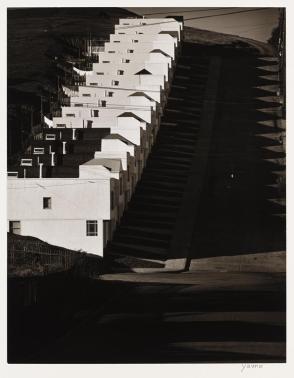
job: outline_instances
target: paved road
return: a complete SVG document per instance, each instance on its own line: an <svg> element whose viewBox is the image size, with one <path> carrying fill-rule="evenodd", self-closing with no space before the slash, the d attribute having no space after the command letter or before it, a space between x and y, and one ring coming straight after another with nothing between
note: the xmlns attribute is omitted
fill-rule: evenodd
<svg viewBox="0 0 294 378"><path fill-rule="evenodd" d="M270 362L282 362L285 357L285 307L284 288L284 276L279 274L230 273L202 273L162 274L130 274L106 275L102 277L104 284L108 282L114 289L115 295L111 296L105 306L82 316L80 324L64 337L31 357L31 362L81 363L156 363L197 362L240 362L249 361Z"/></svg>

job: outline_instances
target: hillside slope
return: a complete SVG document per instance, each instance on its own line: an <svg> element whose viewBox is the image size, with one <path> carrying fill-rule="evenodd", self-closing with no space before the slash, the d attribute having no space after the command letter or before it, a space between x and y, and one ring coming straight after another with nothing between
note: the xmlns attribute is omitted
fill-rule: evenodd
<svg viewBox="0 0 294 378"><path fill-rule="evenodd" d="M251 53L255 53L256 55L269 56L273 55L273 49L271 45L255 40L247 38L240 37L236 35L233 35L221 33L185 26L184 29L184 37L186 42L188 42L204 46L214 47L214 49L218 47L222 48L222 55L224 48L234 48L237 50L247 50Z"/></svg>

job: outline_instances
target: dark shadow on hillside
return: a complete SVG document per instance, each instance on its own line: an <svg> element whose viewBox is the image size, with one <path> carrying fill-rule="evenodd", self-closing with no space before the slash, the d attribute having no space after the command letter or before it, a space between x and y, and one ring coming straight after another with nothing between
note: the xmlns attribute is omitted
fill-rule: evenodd
<svg viewBox="0 0 294 378"><path fill-rule="evenodd" d="M274 96L275 93L254 86L263 85L266 80L258 78L259 70L251 69L260 65L260 60L252 59L251 64L238 58L223 58L223 65L221 79L219 85L218 102L215 123L209 157L209 162L206 181L195 227L195 232L191 249L191 258L196 258L229 255L234 255L286 250L285 226L285 155L279 137L281 130L277 125L280 118L279 111L279 104L270 102L262 101L262 97ZM277 84L275 79L268 84ZM243 100L238 103L238 98Z"/></svg>

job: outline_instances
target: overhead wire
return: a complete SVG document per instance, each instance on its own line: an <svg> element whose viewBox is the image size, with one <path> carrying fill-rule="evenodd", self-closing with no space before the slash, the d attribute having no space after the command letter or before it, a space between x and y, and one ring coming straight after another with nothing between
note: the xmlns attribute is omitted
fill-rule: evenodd
<svg viewBox="0 0 294 378"><path fill-rule="evenodd" d="M229 12L218 14L201 16L193 17L184 19L184 21L188 21L200 19L204 19L208 18L225 16L235 14L254 12L262 11L270 9L269 7L265 7L263 8L257 8L242 10ZM171 23L175 22L175 20L169 20L167 17L166 21L162 21L140 25L119 25L118 29L121 30L134 28L151 26L156 25ZM143 18L141 19L140 17L140 20L144 20Z"/></svg>
<svg viewBox="0 0 294 378"><path fill-rule="evenodd" d="M220 7L218 8L213 8L199 9L187 10L181 11L183 10L170 11L162 12L148 13L144 13L143 17L144 16L154 15L161 14L165 14L178 13L183 14L181 13L186 13L207 12L217 10L229 9L233 9L237 7Z"/></svg>

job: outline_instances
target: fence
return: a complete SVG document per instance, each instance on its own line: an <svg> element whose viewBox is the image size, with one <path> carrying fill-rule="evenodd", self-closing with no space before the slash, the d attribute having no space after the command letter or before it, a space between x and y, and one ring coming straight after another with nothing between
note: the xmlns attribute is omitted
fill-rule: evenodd
<svg viewBox="0 0 294 378"><path fill-rule="evenodd" d="M38 242L32 241L14 240L12 241L8 240L8 268L27 267L34 269L37 269L43 267L48 270L51 268L61 268L66 270L72 267L80 254L76 252L60 248L54 247Z"/></svg>

